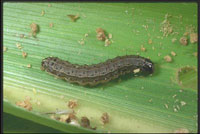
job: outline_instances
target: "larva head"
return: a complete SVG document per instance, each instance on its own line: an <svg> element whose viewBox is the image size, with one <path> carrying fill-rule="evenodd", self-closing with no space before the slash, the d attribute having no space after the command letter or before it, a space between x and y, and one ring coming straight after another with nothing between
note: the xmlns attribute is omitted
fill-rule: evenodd
<svg viewBox="0 0 200 134"><path fill-rule="evenodd" d="M144 62L143 67L142 67L144 71L150 74L152 74L154 71L154 65L152 61L148 59L145 59Z"/></svg>
<svg viewBox="0 0 200 134"><path fill-rule="evenodd" d="M43 58L41 65L41 69L44 70L45 70L53 66L58 58L56 57L49 57L44 59Z"/></svg>

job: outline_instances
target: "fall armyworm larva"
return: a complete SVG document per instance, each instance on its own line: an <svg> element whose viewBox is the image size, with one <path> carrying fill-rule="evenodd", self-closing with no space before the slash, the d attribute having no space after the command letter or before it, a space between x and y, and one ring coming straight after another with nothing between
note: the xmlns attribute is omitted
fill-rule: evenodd
<svg viewBox="0 0 200 134"><path fill-rule="evenodd" d="M84 85L94 86L100 83L105 83L109 81L117 78L123 75L129 74L132 73L138 73L138 72L150 74L154 72L154 66L151 60L148 59L140 56L131 55L128 55L124 56L119 56L113 59L110 59L104 62L96 64L90 65L84 65L72 64L68 61L64 61L56 57L48 57L42 60L41 67L41 69L60 78L70 82L73 83L77 83L81 85L86 86Z"/></svg>

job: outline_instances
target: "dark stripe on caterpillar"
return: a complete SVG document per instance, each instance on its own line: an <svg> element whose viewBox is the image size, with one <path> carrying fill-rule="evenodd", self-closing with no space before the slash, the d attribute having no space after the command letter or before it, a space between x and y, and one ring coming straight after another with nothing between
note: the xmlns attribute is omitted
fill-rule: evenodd
<svg viewBox="0 0 200 134"><path fill-rule="evenodd" d="M152 74L154 70L154 66L152 61L149 59L139 56L131 55L128 55L124 56L119 56L113 59L110 59L104 62L98 64L88 65L84 65L72 64L68 61L64 61L56 57L48 57L42 60L41 67L41 69L60 78L70 82L73 83L77 83L81 85L86 86L84 85L94 86L100 83L105 83L109 81L117 78L123 75L129 74L131 73L133 74L136 69L141 73L146 74Z"/></svg>

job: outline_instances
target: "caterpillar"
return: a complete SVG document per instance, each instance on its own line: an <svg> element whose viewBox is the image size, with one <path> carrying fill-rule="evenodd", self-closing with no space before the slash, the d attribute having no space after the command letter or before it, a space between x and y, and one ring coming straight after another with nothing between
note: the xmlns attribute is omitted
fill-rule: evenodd
<svg viewBox="0 0 200 134"><path fill-rule="evenodd" d="M111 59L109 59L106 61L101 63L90 65L84 65L72 64L68 61L64 61L56 57L48 57L42 60L41 67L41 69L57 77L65 80L71 83L76 83L83 86L89 85L90 86L94 86L100 83L105 83L112 80L117 78L123 75L130 74L130 73L134 74L134 70L139 70L140 73L151 74L154 72L154 66L153 62L149 59L140 56L132 55L127 55L125 56L119 56L115 58Z"/></svg>

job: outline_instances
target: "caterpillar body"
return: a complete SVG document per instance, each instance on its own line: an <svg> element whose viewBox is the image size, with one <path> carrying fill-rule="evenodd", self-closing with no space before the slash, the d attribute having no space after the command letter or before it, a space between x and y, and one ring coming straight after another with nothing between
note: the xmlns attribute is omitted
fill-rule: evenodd
<svg viewBox="0 0 200 134"><path fill-rule="evenodd" d="M134 70L139 69L141 73L149 74L153 73L154 69L154 65L152 61L149 59L140 56L132 55L127 55L125 56L119 56L115 58L107 60L107 61L101 63L90 65L85 65L71 64L70 62L62 60L56 57L48 57L42 60L41 66L42 70L44 70L49 73L54 75L69 82L74 83L85 86L85 85L94 86L100 83L105 83L126 74L134 73Z"/></svg>

